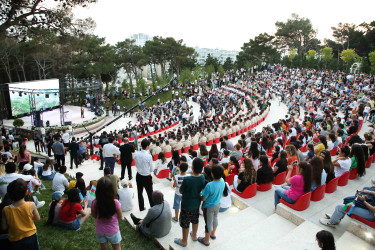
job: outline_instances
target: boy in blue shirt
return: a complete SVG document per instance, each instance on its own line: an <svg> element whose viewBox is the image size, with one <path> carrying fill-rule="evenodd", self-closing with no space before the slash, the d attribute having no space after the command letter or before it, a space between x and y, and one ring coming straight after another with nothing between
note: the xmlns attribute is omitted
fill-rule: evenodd
<svg viewBox="0 0 375 250"><path fill-rule="evenodd" d="M212 182L208 183L201 194L201 199L203 202L202 206L203 210L203 214L206 225L205 226L205 237L199 237L197 240L205 246L209 246L210 244L209 239L216 239L215 233L218 225L218 214L220 209L220 205L222 196L225 186L224 180L221 178L224 174L224 169L220 166L212 166L212 175L214 179Z"/></svg>

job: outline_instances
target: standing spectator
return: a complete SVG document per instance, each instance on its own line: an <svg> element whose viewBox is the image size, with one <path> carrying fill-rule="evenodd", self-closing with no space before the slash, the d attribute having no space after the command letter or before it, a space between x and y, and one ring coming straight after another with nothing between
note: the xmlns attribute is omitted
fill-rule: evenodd
<svg viewBox="0 0 375 250"><path fill-rule="evenodd" d="M122 214L121 205L119 201L115 198L116 194L114 190L110 179L106 177L99 179L97 184L96 193L96 199L92 202L91 207L91 215L95 218L96 224L96 237L100 244L101 249L108 249L108 240L111 244L113 249L121 249L120 244L121 240L122 240L118 221L122 219Z"/></svg>
<svg viewBox="0 0 375 250"><path fill-rule="evenodd" d="M136 180L137 184L138 198L140 212L141 211L145 210L144 205L143 192L143 188L145 188L148 196L149 202L151 208L153 205L152 197L153 187L152 178L151 174L154 168L152 156L148 152L150 146L150 142L145 138L141 143L142 151L136 152L134 157L135 163L137 170Z"/></svg>
<svg viewBox="0 0 375 250"><path fill-rule="evenodd" d="M84 141L80 141L79 146L78 152L78 156L79 164L83 164L81 163L85 160L86 156L86 143L85 145Z"/></svg>
<svg viewBox="0 0 375 250"><path fill-rule="evenodd" d="M9 236L9 240L13 249L39 249L38 236L37 238L36 227L33 221L39 221L40 217L36 206L34 202L25 202L25 199L24 199L28 189L27 183L21 179L17 179L9 184L7 189L9 197L13 202L10 206L4 207L3 211L3 215L1 223L1 229L4 230L8 229Z"/></svg>
<svg viewBox="0 0 375 250"><path fill-rule="evenodd" d="M19 172L22 172L23 168L24 165L30 163L31 161L31 157L30 153L26 150L26 145L24 144L23 143L20 147L19 152L17 156L17 160Z"/></svg>
<svg viewBox="0 0 375 250"><path fill-rule="evenodd" d="M69 142L70 138L69 132L68 132L65 130L63 130L63 134L61 138L62 138L63 142L63 144L65 148L69 146Z"/></svg>
<svg viewBox="0 0 375 250"><path fill-rule="evenodd" d="M120 179L123 180L125 175L125 167L126 169L127 167L129 180L133 179L132 178L132 171L131 167L132 159L132 153L136 152L133 145L129 143L129 141L127 137L126 136L123 140L125 144L121 146L120 145L120 150L121 156L120 154L121 164L121 175Z"/></svg>
<svg viewBox="0 0 375 250"><path fill-rule="evenodd" d="M133 209L133 204L134 192L133 188L132 183L127 181L128 180L122 179L120 185L121 183L122 188L118 190L118 194L120 203L121 203L121 207L122 211L129 211Z"/></svg>
<svg viewBox="0 0 375 250"><path fill-rule="evenodd" d="M73 160L77 169L78 167L78 155L79 145L76 141L75 137L72 137L72 140L69 145L68 149L70 152L70 169L73 169Z"/></svg>
<svg viewBox="0 0 375 250"><path fill-rule="evenodd" d="M58 137L56 141L53 143L52 148L54 155L55 160L58 166L59 167L63 165L65 165L65 150L64 146L61 142L61 138Z"/></svg>
<svg viewBox="0 0 375 250"><path fill-rule="evenodd" d="M224 174L222 166L213 166L212 171L213 181L207 184L202 193L202 197L203 205L202 203L203 213L204 219L206 224L205 229L205 237L198 237L197 241L208 247L210 244L209 242L210 238L217 239L215 234L218 224L218 215L220 208L220 203L221 199L225 186L224 180L221 178Z"/></svg>
<svg viewBox="0 0 375 250"><path fill-rule="evenodd" d="M100 166L99 170L103 170L104 161L103 160L103 149L104 145L108 143L108 141L107 132L104 131L101 135L99 141L99 146L100 162ZM108 109L109 111L109 106Z"/></svg>
<svg viewBox="0 0 375 250"><path fill-rule="evenodd" d="M114 169L116 161L116 155L120 155L120 150L113 144L114 140L111 136L108 140L109 143L105 144L103 147L103 156L105 160L105 165L106 169L108 166L111 170L111 174L114 174Z"/></svg>
<svg viewBox="0 0 375 250"><path fill-rule="evenodd" d="M179 213L181 200L182 196L180 192L180 188L184 178L186 177L186 172L188 169L188 164L186 163L181 163L180 168L180 174L174 176L174 180L173 187L177 188L176 189L175 192L173 208L175 211L175 217L172 218L173 220L177 222L178 220Z"/></svg>
<svg viewBox="0 0 375 250"><path fill-rule="evenodd" d="M201 174L204 164L202 160L198 158L193 159L192 167L193 171L191 176L185 177L181 185L180 190L181 195L182 193L181 207L181 211L179 221L182 228L182 239L176 238L175 237L174 242L179 245L186 247L188 238L189 232L190 223L192 223L192 231L191 236L193 241L197 241L197 232L199 220L199 209L201 201L201 197L200 194L205 184L205 177Z"/></svg>

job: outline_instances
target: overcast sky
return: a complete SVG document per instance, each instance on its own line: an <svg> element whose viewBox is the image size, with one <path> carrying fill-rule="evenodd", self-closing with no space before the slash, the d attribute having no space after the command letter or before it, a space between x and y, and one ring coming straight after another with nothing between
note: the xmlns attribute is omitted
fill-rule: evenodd
<svg viewBox="0 0 375 250"><path fill-rule="evenodd" d="M158 35L165 37L171 36L177 39L183 39L188 46L197 46L207 48L215 48L233 50L240 50L243 43L263 32L274 34L276 30L275 21L285 21L290 18L292 13L296 13L300 16L309 18L312 22L314 28L318 30L318 39L332 38L331 26L337 26L338 22L358 24L375 20L375 0L369 0L352 1L346 0L316 0L312 1L294 0L271 0L261 1L239 0L145 0L98 0L97 3L89 5L89 7L76 9L75 14L77 18L92 17L96 22L97 26L94 32L97 36L105 37L107 42L114 44L129 37L133 34L142 33L152 36Z"/></svg>

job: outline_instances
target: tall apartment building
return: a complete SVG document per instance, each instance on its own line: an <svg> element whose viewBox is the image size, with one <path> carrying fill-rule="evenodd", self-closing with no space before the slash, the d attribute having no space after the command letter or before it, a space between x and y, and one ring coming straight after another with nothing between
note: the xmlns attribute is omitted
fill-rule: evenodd
<svg viewBox="0 0 375 250"><path fill-rule="evenodd" d="M198 55L197 60L198 64L200 65L204 65L207 57L209 53L212 57L218 58L217 59L219 60L220 64L223 64L228 56L229 57L230 57L234 63L236 60L236 56L240 53L237 51L232 51L217 49L213 49L194 47L196 48L194 48Z"/></svg>

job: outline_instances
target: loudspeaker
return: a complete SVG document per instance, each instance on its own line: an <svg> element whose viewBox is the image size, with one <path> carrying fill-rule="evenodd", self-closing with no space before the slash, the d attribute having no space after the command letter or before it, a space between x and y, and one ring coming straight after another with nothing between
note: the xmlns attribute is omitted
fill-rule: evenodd
<svg viewBox="0 0 375 250"><path fill-rule="evenodd" d="M66 121L65 120L64 125L72 125L72 122L70 121Z"/></svg>

